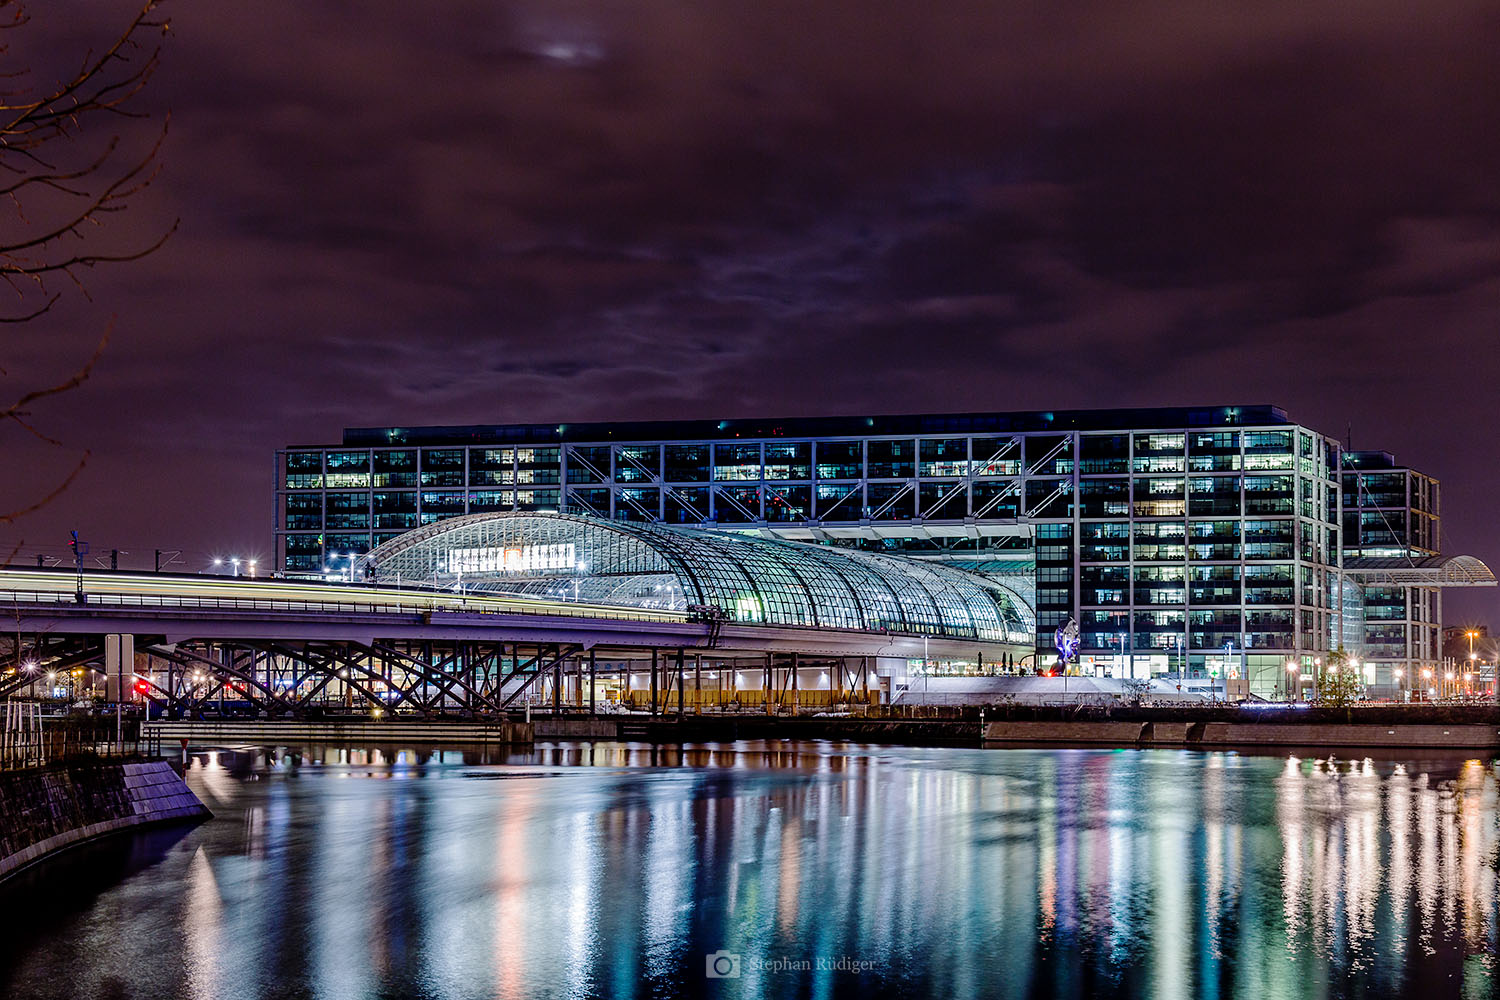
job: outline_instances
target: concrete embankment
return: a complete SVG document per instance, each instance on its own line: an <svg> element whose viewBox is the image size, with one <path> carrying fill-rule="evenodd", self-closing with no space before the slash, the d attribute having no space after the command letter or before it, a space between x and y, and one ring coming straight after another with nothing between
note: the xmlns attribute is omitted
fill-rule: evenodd
<svg viewBox="0 0 1500 1000"><path fill-rule="evenodd" d="M559 718L535 718L532 724L535 737L539 739L572 739L591 740L596 739L611 740L619 738L619 722L613 718L581 719Z"/></svg>
<svg viewBox="0 0 1500 1000"><path fill-rule="evenodd" d="M747 715L652 717L637 715L621 715L591 720L573 719L534 719L536 739L585 740L614 740L655 743L708 743L741 740L833 740L914 745L973 745L980 739L981 727L976 720L936 719L874 719L852 718Z"/></svg>
<svg viewBox="0 0 1500 1000"><path fill-rule="evenodd" d="M1001 721L987 724L983 736L985 743L1122 746L1235 747L1276 746L1463 749L1486 750L1500 748L1500 729L1492 725L1416 725L1240 723L1228 722L1173 722Z"/></svg>
<svg viewBox="0 0 1500 1000"><path fill-rule="evenodd" d="M1134 747L1369 747L1500 750L1500 716L1487 710L1409 707L1402 709L1317 710L1241 709L1229 706L1195 708L1083 710L1002 705L982 724L977 709L958 717L905 717L722 715L649 716L634 714L595 717L533 717L533 722L458 722L412 719L295 721L291 720L161 721L146 724L144 735L170 753L181 740L198 747L237 744L288 746L317 744L473 746L527 744L540 740L614 740L663 744L728 742L738 740L828 740L915 745L1033 744Z"/></svg>
<svg viewBox="0 0 1500 1000"><path fill-rule="evenodd" d="M105 835L151 825L186 822L209 817L209 812L166 761L131 763L97 763L0 773L0 879L60 849Z"/></svg>
<svg viewBox="0 0 1500 1000"><path fill-rule="evenodd" d="M1361 721L1350 721L1347 713L1328 713L1326 719L1305 711L1280 713L1226 708L1211 712L1201 710L1197 718L1180 710L1118 713L1113 717L1079 717L1073 713L1035 711L1030 718L978 722L977 713L962 719L871 719L847 717L688 716L682 719L627 716L594 720L536 720L538 739L611 739L664 743L818 739L918 745L1037 744L1075 746L1234 748L1238 747L1373 747L1488 750L1500 748L1500 722L1480 719L1476 713L1454 713L1458 718L1443 719L1441 712L1408 712L1406 721L1391 721L1385 712L1354 713Z"/></svg>
<svg viewBox="0 0 1500 1000"><path fill-rule="evenodd" d="M383 745L395 742L457 746L530 743L533 739L533 725L522 722L456 722L390 719L384 720L361 719L313 721L247 719L218 721L158 721L145 724L142 738L160 741L164 753L184 739L190 746L213 746L231 742L283 746L317 743L343 743L363 745Z"/></svg>

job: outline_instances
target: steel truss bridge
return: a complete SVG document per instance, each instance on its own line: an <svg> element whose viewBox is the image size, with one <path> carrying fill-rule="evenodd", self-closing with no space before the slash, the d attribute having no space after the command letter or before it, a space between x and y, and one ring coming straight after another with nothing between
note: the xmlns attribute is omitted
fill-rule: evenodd
<svg viewBox="0 0 1500 1000"><path fill-rule="evenodd" d="M526 706L593 711L606 691L631 693L654 711L681 710L687 696L700 703L712 692L747 709L798 700L800 691L821 688L828 703L872 697L882 659L957 659L990 663L1029 652L1027 647L978 639L725 621L712 614L572 602L492 593L462 595L425 589L219 577L0 569L0 596L6 620L0 626L0 697L90 687L109 664L111 641L123 652L125 697L150 700L171 715L195 717L226 703L279 718L337 712L497 718Z"/></svg>

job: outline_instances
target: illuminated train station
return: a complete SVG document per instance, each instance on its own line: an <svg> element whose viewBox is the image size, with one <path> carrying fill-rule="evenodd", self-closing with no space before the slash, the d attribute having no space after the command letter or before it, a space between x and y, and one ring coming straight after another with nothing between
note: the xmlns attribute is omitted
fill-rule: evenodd
<svg viewBox="0 0 1500 1000"><path fill-rule="evenodd" d="M901 557L658 525L628 524L573 514L508 512L453 518L408 533L354 562L350 579L320 581L0 569L0 589L17 611L20 650L6 650L0 693L80 685L58 677L112 678L174 717L211 711L293 717L364 712L497 718L528 705L549 710L764 711L890 703L905 689L913 663L961 663L977 670L1015 664L1028 654L1033 626L1025 600L981 574Z"/></svg>
<svg viewBox="0 0 1500 1000"><path fill-rule="evenodd" d="M1494 585L1494 574L1476 559L1440 553L1440 484L1382 451L1347 451L1338 439L1295 422L1279 407L1252 406L704 421L349 429L339 445L289 447L276 454L276 567L285 576L333 577L376 565L380 580L420 576L429 584L536 589L582 600L616 598L711 604L730 616L799 615L809 621L882 621L882 604L854 601L820 555L796 558L819 571L776 596L730 586L721 558L753 560L780 541L811 543L862 580L878 578L883 556L977 574L1004 595L1003 630L1028 629L1029 667L1055 656L1054 632L1072 621L1079 631L1079 672L1119 678L1239 676L1260 696L1282 694L1293 667L1307 671L1328 652L1342 647L1360 660L1367 684L1396 686L1439 664L1443 588ZM588 565L589 555L554 548L507 557L504 545L458 543L445 559L416 542L445 522L499 513L573 512L619 527L610 542L660 567L608 579L543 563L550 559ZM685 547L716 568L702 587L672 553ZM954 626L943 610L927 614L934 633Z"/></svg>
<svg viewBox="0 0 1500 1000"><path fill-rule="evenodd" d="M937 563L759 537L559 514L501 514L468 515L412 531L370 553L365 561L376 581L426 582L438 588L561 597L589 604L625 605L718 613L738 622L906 633L1026 645L1034 628L1030 610L1018 594L983 576Z"/></svg>

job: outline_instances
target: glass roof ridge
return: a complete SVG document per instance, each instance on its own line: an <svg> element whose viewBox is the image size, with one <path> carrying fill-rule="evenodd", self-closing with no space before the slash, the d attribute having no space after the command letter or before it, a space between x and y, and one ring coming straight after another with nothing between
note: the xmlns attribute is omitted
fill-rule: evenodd
<svg viewBox="0 0 1500 1000"><path fill-rule="evenodd" d="M429 581L435 587L559 595L602 603L684 608L699 604L717 608L730 620L778 625L936 635L1000 642L1029 643L1036 615L1021 595L977 573L915 559L770 537L655 523L610 520L577 513L501 511L450 518L412 530L376 548L364 558L377 580Z"/></svg>

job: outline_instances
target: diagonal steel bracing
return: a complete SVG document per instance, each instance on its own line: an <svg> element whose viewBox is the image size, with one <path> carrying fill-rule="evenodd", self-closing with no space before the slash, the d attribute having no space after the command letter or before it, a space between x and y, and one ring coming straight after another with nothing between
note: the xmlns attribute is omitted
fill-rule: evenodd
<svg viewBox="0 0 1500 1000"><path fill-rule="evenodd" d="M527 665L536 664L535 669L530 672L519 686L508 695L501 704L502 709L507 707L526 691L541 677L562 661L583 651L582 644L567 644L551 648L551 657L543 662L544 652L539 651L536 657L529 661ZM518 670L511 673L505 680L513 679L524 671Z"/></svg>

